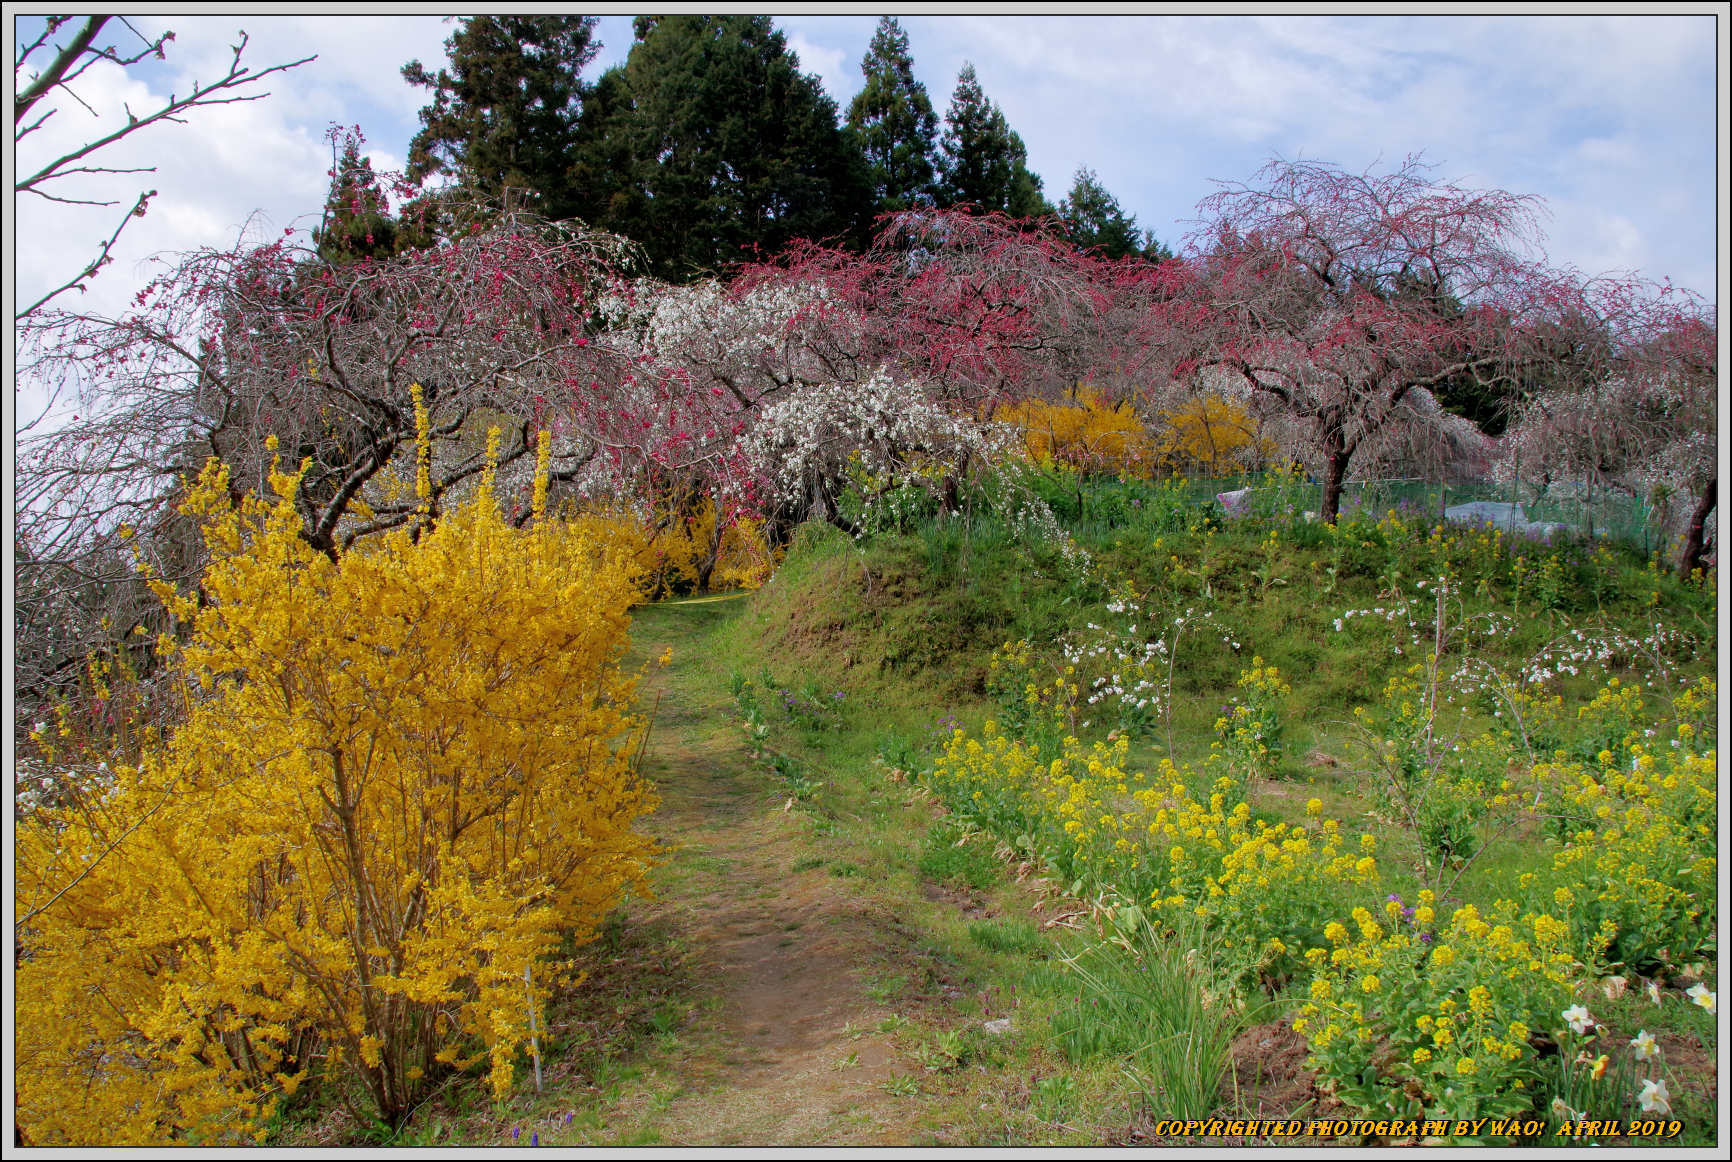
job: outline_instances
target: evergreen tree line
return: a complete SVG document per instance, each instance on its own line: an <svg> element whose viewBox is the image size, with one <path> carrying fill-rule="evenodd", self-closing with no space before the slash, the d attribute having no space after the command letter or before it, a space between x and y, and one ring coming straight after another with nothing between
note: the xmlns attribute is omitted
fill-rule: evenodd
<svg viewBox="0 0 1732 1162"><path fill-rule="evenodd" d="M677 282L720 272L736 261L772 254L799 237L865 246L877 215L923 206L968 206L1021 218L1057 215L1078 247L1114 258L1169 256L1085 167L1078 170L1070 193L1054 208L1028 164L1025 144L965 64L942 122L914 72L907 35L894 18L882 18L861 65L865 83L843 115L816 78L805 73L768 16L638 16L628 58L590 83L581 74L599 51L595 17L538 15L468 17L446 43L449 61L435 72L412 60L402 76L430 94L408 154L407 177L423 183L431 178L495 204L522 205L552 219L576 218L641 244L652 273ZM386 216L371 167L353 148L341 157L318 241L327 258L350 259L426 243L427 232Z"/></svg>

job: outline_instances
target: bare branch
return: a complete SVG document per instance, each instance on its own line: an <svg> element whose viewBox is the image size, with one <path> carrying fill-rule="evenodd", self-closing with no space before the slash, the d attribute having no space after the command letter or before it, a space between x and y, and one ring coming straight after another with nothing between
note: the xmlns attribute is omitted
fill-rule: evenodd
<svg viewBox="0 0 1732 1162"><path fill-rule="evenodd" d="M89 49L96 36L110 16L91 16L70 42L59 53L46 71L15 96L15 126L45 94L64 82L69 71ZM45 41L65 18L51 18L47 30L19 57L16 68L20 68L31 52Z"/></svg>
<svg viewBox="0 0 1732 1162"><path fill-rule="evenodd" d="M30 175L15 180L14 193L30 192L52 202L74 205L109 206L121 201L79 198L58 194L43 188L50 183L78 175L146 173L154 167L114 167L76 163L151 125L165 121L184 123L184 113L195 108L263 99L269 92L239 92L271 75L301 66L317 58L310 56L255 72L240 62L248 37L242 31L226 73L213 83L197 84L185 98L171 95L161 107L139 116L126 107L126 124L47 163ZM49 107L33 120L26 120L32 109L55 90L90 109L69 84L98 60L125 68L153 55L160 60L173 33L167 31L154 40L144 37L129 21L121 20L143 45L132 54L123 54L111 47L95 47L94 40L111 17L89 16L73 39L61 49L45 71L15 91L15 143L41 127L56 110ZM142 217L155 190L140 196L92 261L82 271L17 314L14 319L23 320L69 289L80 288L107 265L118 237L134 217ZM52 17L37 40L22 48L15 64L15 74L21 74L28 59L69 17Z"/></svg>
<svg viewBox="0 0 1732 1162"><path fill-rule="evenodd" d="M15 316L24 319L42 309L51 300L63 293L81 285L94 276L111 261L111 253L121 234L133 220L144 216L150 199L155 196L157 191L151 190L140 195L133 207L120 221L111 235L102 245L96 257L83 271L40 298Z"/></svg>

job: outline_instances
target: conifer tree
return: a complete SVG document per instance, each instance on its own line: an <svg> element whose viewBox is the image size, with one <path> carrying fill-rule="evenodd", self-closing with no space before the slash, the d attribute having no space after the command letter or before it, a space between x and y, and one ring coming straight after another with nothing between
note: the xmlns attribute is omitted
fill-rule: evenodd
<svg viewBox="0 0 1732 1162"><path fill-rule="evenodd" d="M858 135L864 150L879 211L904 210L935 196L936 169L934 162L938 121L924 85L914 78L908 37L894 17L882 17L861 67L866 83L850 104L847 125Z"/></svg>
<svg viewBox="0 0 1732 1162"><path fill-rule="evenodd" d="M971 62L962 68L947 114L940 163L943 199L948 206L968 202L984 211L1000 211L1015 217L1031 217L1052 213L1042 193L1042 179L1026 168L1026 149L1019 135L1012 130L999 107L985 95Z"/></svg>
<svg viewBox="0 0 1732 1162"><path fill-rule="evenodd" d="M390 214L385 195L368 159L360 154L358 139L350 138L342 145L320 226L312 234L318 255L328 262L341 264L376 257L386 257L395 252L399 226Z"/></svg>
<svg viewBox="0 0 1732 1162"><path fill-rule="evenodd" d="M1116 197L1106 190L1092 169L1082 165L1075 175L1070 193L1060 203L1058 214L1068 230L1071 240L1080 249L1097 253L1111 260L1137 254L1155 260L1171 257L1171 253L1157 242L1152 233L1138 230L1134 215L1126 216Z"/></svg>
<svg viewBox="0 0 1732 1162"><path fill-rule="evenodd" d="M636 42L626 62L602 75L584 118L582 140L571 175L584 201L595 208L593 223L641 242L654 273L680 280L751 257L754 250L775 251L797 237L864 239L873 207L865 161L857 140L838 125L837 107L815 78L800 72L798 60L768 17L675 15L636 18Z"/></svg>
<svg viewBox="0 0 1732 1162"><path fill-rule="evenodd" d="M566 173L587 86L580 74L602 45L593 39L595 17L536 15L471 17L446 42L450 66L432 74L415 60L401 71L408 84L432 90L432 102L420 111L422 127L410 144L407 173L414 181L445 173L489 198L504 199L507 188L532 190L539 198L534 208L546 218L561 219L583 212L572 196Z"/></svg>

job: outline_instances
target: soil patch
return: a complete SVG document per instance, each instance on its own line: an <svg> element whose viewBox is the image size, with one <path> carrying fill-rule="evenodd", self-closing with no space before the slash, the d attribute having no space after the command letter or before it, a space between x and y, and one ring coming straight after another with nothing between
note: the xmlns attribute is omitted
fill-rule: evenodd
<svg viewBox="0 0 1732 1162"><path fill-rule="evenodd" d="M911 1069L877 1025L890 1011L868 996L868 967L904 943L855 885L815 865L810 822L782 796L768 775L752 768L726 704L703 706L684 701L677 713L661 715L647 753L646 770L661 790L662 807L646 826L672 848L659 912L682 930L705 1013L681 1039L690 1039L695 1054L679 1066L686 1085L652 1121L660 1143L671 1145L887 1145L901 1140L906 1131L885 1082Z"/></svg>
<svg viewBox="0 0 1732 1162"><path fill-rule="evenodd" d="M1284 1020L1254 1026L1242 1032L1232 1043L1233 1079L1243 1112L1235 1116L1263 1119L1281 1119L1317 1097L1314 1075L1303 1067L1308 1050L1304 1039Z"/></svg>

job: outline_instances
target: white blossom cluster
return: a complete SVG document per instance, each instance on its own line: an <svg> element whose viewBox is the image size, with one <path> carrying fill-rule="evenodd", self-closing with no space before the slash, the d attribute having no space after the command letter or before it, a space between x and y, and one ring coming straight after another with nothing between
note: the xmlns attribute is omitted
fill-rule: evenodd
<svg viewBox="0 0 1732 1162"><path fill-rule="evenodd" d="M1525 683L1540 684L1564 675L1575 676L1585 671L1608 675L1614 667L1635 669L1645 683L1666 682L1676 677L1678 669L1675 659L1692 653L1697 643L1693 635L1656 623L1647 635L1637 638L1615 628L1593 630L1573 629L1538 652L1524 663L1520 676Z"/></svg>
<svg viewBox="0 0 1732 1162"><path fill-rule="evenodd" d="M1008 529L1021 543L1046 545L1057 549L1066 569L1076 578L1084 577L1093 566L1093 557L1065 531L1051 508L1027 482L1025 475L1030 468L1016 453L1021 446L1022 436L1017 426L994 422L981 425L984 449L998 469L997 481L1000 492L996 499L998 510Z"/></svg>
<svg viewBox="0 0 1732 1162"><path fill-rule="evenodd" d="M744 356L780 351L796 331L796 323L824 311L831 297L823 284L757 286L735 295L713 280L684 286L664 286L645 296L646 309L643 330L643 351L653 359L679 359L693 341L723 340Z"/></svg>
<svg viewBox="0 0 1732 1162"><path fill-rule="evenodd" d="M832 487L849 467L874 479L897 483L924 482L931 487L942 474L960 473L970 456L996 456L1001 441L994 431L937 405L919 385L897 378L880 367L857 384L825 383L798 386L763 408L741 444L746 460L761 467L777 500L815 499L820 489Z"/></svg>
<svg viewBox="0 0 1732 1162"><path fill-rule="evenodd" d="M1693 635L1657 622L1646 636L1636 638L1614 627L1572 628L1520 662L1508 678L1475 652L1473 646L1513 637L1518 631L1518 621L1508 613L1487 610L1445 627L1444 651L1455 663L1439 674L1448 699L1496 694L1511 688L1539 687L1560 678L1584 676L1610 677L1614 670L1634 670L1643 683L1671 681L1679 673L1677 659L1690 656L1698 644ZM1407 632L1390 647L1395 656L1427 656L1436 647L1437 629L1434 613L1403 595L1396 604L1344 610L1332 622L1335 633L1351 632L1355 624L1378 621ZM1449 592L1447 581L1430 582L1416 581L1416 589Z"/></svg>
<svg viewBox="0 0 1732 1162"><path fill-rule="evenodd" d="M1093 558L1061 526L1056 515L1045 501L1031 492L1017 488L1004 499L1006 521L1013 532L1022 542L1046 544L1057 548L1066 566L1078 577L1092 568Z"/></svg>
<svg viewBox="0 0 1732 1162"><path fill-rule="evenodd" d="M117 783L113 773L106 762L71 768L51 768L37 759L20 758L14 764L15 795L15 819L21 820L42 807L62 805L71 800L85 796L93 796L96 802L105 802L114 794Z"/></svg>
<svg viewBox="0 0 1732 1162"><path fill-rule="evenodd" d="M1167 620L1128 595L1116 595L1105 605L1106 610L1125 619L1122 625L1087 623L1083 630L1067 638L1063 644L1064 662L1089 679L1086 704L1117 716L1118 728L1133 731L1151 728L1167 706L1171 706L1176 654L1184 633L1207 629L1237 655L1243 648L1238 635L1220 621L1214 610L1189 608Z"/></svg>

